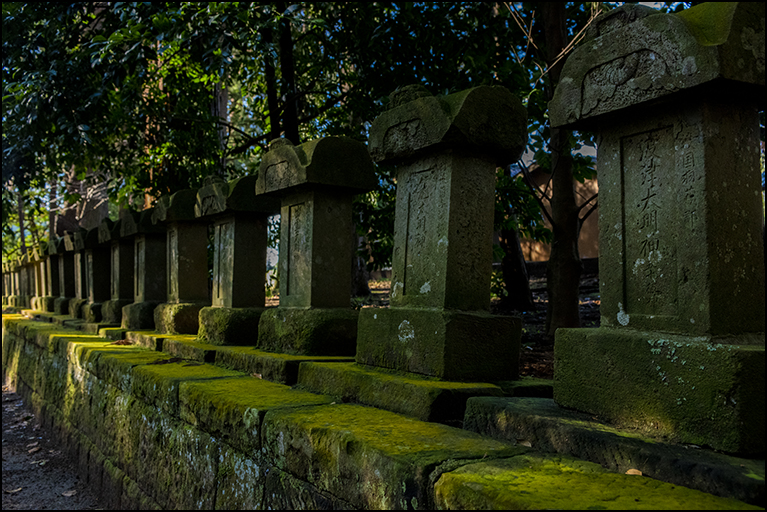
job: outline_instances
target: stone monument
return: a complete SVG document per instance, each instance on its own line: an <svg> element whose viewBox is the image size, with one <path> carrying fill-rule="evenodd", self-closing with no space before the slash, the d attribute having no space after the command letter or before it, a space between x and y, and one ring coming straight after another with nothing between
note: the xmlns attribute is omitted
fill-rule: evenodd
<svg viewBox="0 0 767 512"><path fill-rule="evenodd" d="M559 405L591 413L614 424L635 427L679 441L731 452L764 453L765 296L763 247L760 243L762 216L759 153L759 105L764 103L764 5L755 3L708 3L674 14L663 14L642 6L625 6L597 18L588 37L567 60L549 112L552 126L592 131L598 135L601 327L596 329L559 329L556 334L554 398Z"/></svg>
<svg viewBox="0 0 767 512"><path fill-rule="evenodd" d="M73 253L74 277L74 297L70 302L68 306L68 315L74 318L82 318L82 307L87 301L87 293L85 249L83 244L77 242L77 233L86 231L83 229L79 229L74 232L66 232L64 238L63 236L65 248Z"/></svg>
<svg viewBox="0 0 767 512"><path fill-rule="evenodd" d="M50 238L48 249L51 256L55 255L57 260L58 267L59 287L59 296L54 301L54 313L58 315L68 315L69 302L74 298L75 292L74 265L74 255L73 251L67 249L63 236L62 238Z"/></svg>
<svg viewBox="0 0 767 512"><path fill-rule="evenodd" d="M269 351L308 355L350 355L354 353L358 312L350 308L352 256L352 199L354 195L371 190L376 186L373 166L364 144L345 137L327 137L295 146L285 139L272 140L269 152L263 157L256 187L256 194L281 198L281 218L279 272L280 306L266 311L261 317L259 328L259 347Z"/></svg>
<svg viewBox="0 0 767 512"><path fill-rule="evenodd" d="M256 175L241 178L227 182L217 177L206 178L205 185L198 191L195 212L198 219L213 222L214 240L212 295L212 306L202 308L199 313L198 340L217 345L256 345L259 321L265 305L265 283L268 217L281 211L279 199L255 195Z"/></svg>
<svg viewBox="0 0 767 512"><path fill-rule="evenodd" d="M492 238L496 167L515 161L524 149L527 138L526 113L520 101L503 87L480 87L441 97L433 96L421 86L409 86L392 95L390 108L375 120L370 132L369 149L374 161L396 165L397 189L391 306L387 309L363 309L360 316L356 361L361 364L399 370L455 381L510 380L517 378L521 328L520 318L489 314Z"/></svg>
<svg viewBox="0 0 767 512"><path fill-rule="evenodd" d="M162 333L173 334L197 334L199 326L198 317L200 309L210 304L208 290L207 244L208 240L207 224L198 220L195 215L195 206L197 199L197 189L187 189L162 198L158 201L153 217L153 223L166 226L166 244L167 290L166 302L158 306L154 312L156 330Z"/></svg>
<svg viewBox="0 0 767 512"><path fill-rule="evenodd" d="M122 308L133 302L134 243L132 237L122 237L121 232L123 218L114 222L107 218L100 223L98 234L100 243L109 244L110 258L110 299L102 303L102 315L104 323L121 325L122 321Z"/></svg>
<svg viewBox="0 0 767 512"><path fill-rule="evenodd" d="M86 231L77 233L76 238L77 245L84 247L86 297L87 301L83 306L83 319L88 323L102 323L102 303L110 299L110 284L106 276L110 276L110 253L109 246L99 240L99 228L93 228Z"/></svg>
<svg viewBox="0 0 767 512"><path fill-rule="evenodd" d="M154 315L154 310L166 297L166 249L165 230L163 226L155 226L152 221L154 207L140 212L130 212L122 218L120 236L125 237L133 237L134 243L134 270L133 303L122 307L122 329L151 329L155 328Z"/></svg>

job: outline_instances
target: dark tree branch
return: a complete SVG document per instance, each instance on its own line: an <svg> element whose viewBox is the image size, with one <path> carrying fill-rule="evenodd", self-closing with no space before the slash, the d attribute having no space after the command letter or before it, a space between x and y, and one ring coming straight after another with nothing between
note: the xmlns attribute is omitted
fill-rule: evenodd
<svg viewBox="0 0 767 512"><path fill-rule="evenodd" d="M545 197L550 200L538 187L534 185L528 169L522 161L518 161L518 164L523 171L524 181L530 190L534 198L538 204L547 220L551 223L552 227L554 225L552 217L546 208L540 196Z"/></svg>

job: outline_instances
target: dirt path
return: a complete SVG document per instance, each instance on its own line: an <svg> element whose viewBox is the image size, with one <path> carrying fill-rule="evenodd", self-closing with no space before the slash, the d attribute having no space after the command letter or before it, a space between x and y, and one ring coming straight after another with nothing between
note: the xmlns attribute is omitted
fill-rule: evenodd
<svg viewBox="0 0 767 512"><path fill-rule="evenodd" d="M97 498L90 491L79 479L76 472L76 464L63 454L48 432L42 429L20 396L3 387L2 396L2 510L42 509L83 510L100 508Z"/></svg>

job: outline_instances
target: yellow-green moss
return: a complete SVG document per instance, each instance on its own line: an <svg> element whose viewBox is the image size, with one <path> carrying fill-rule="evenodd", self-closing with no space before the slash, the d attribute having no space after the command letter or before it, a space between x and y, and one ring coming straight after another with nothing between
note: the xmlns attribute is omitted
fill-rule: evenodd
<svg viewBox="0 0 767 512"><path fill-rule="evenodd" d="M474 396L502 396L503 392L499 387L491 384L442 381L436 378L363 366L352 363L330 363L309 362L301 364L299 371L299 385L314 392L336 396L347 402L357 402L410 416L423 421L460 422L463 418L467 398Z"/></svg>
<svg viewBox="0 0 767 512"><path fill-rule="evenodd" d="M598 465L567 457L531 453L516 457L466 465L454 471L443 474L435 485L436 506L445 509L759 509L739 501L715 496L683 487L640 476L609 473Z"/></svg>
<svg viewBox="0 0 767 512"><path fill-rule="evenodd" d="M181 383L179 390L180 417L212 434L218 436L249 453L256 453L260 448L260 434L262 420L267 411L278 408L325 404L331 403L332 399L328 397L291 389L287 386L248 376L235 378L225 378L201 382L197 381Z"/></svg>

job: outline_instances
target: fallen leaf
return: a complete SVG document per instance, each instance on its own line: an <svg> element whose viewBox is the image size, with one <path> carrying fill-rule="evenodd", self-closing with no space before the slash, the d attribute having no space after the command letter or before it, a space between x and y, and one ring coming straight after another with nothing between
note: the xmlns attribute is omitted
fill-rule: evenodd
<svg viewBox="0 0 767 512"><path fill-rule="evenodd" d="M75 490L70 490L72 491L67 491L63 493L62 492L62 496L69 497L73 496L78 492Z"/></svg>
<svg viewBox="0 0 767 512"><path fill-rule="evenodd" d="M10 494L18 492L22 490L24 488L22 487L12 490L6 490L5 493Z"/></svg>
<svg viewBox="0 0 767 512"><path fill-rule="evenodd" d="M252 373L251 376L260 379L262 379L262 374L258 373Z"/></svg>
<svg viewBox="0 0 767 512"><path fill-rule="evenodd" d="M517 440L517 443L522 446L528 447L532 447L532 445L530 441L524 440Z"/></svg>
<svg viewBox="0 0 767 512"><path fill-rule="evenodd" d="M40 443L36 441L36 442L31 443L26 446L27 448L31 448L36 446Z"/></svg>
<svg viewBox="0 0 767 512"><path fill-rule="evenodd" d="M114 345L132 345L132 342L126 339L121 339L123 340L118 340L111 343L109 344Z"/></svg>
<svg viewBox="0 0 767 512"><path fill-rule="evenodd" d="M642 476L642 472L640 470L634 469L628 469L625 474L629 475L633 475Z"/></svg>
<svg viewBox="0 0 767 512"><path fill-rule="evenodd" d="M41 449L42 448L38 446L38 447L33 448L29 450L28 451L29 454L35 453Z"/></svg>

